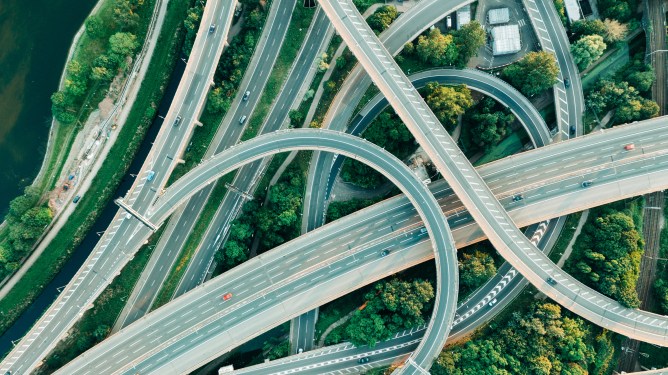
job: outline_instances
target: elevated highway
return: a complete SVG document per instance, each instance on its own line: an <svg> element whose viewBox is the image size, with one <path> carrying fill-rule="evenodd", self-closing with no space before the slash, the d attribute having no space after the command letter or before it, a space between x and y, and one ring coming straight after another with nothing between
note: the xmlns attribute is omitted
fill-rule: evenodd
<svg viewBox="0 0 668 375"><path fill-rule="evenodd" d="M439 122L435 116L370 28L352 3L345 0L319 1L335 28L411 132L487 236L498 252L539 290L568 309L598 325L640 340L668 346L668 330L658 328L652 324L666 319L655 314L629 309L593 290L562 271L532 244L528 243L513 221ZM407 373L421 373L430 367L445 342L445 337L433 334L428 327L424 338L401 371ZM555 279L558 284L552 285L545 281L549 278ZM436 305L433 314L438 314L440 309Z"/></svg>
<svg viewBox="0 0 668 375"><path fill-rule="evenodd" d="M123 201L142 216L157 196L186 146L187 141L201 111L219 58L224 47L236 4L236 0L230 1L215 0L207 3L189 61L170 108L153 147L132 187ZM124 210L119 211L91 254L72 280L40 319L5 358L0 365L0 374L9 371L15 374L30 373L64 336L85 311L134 255L150 232L148 228L135 219L126 219ZM208 33L210 24L217 24L215 33Z"/></svg>
<svg viewBox="0 0 668 375"><path fill-rule="evenodd" d="M82 355L57 372L67 374L95 372L110 373L140 372L145 373L184 373L199 367L219 354L241 344L250 335L258 335L257 323L271 321L275 315L288 310L294 315L320 304L323 296L338 296L342 284L352 288L366 281L364 276L349 267L355 263L361 263L364 258L335 260L329 265L342 279L336 283L316 282L319 277L311 279L311 283L296 284L296 275L308 273L308 268L293 272L293 277L281 282L272 279L271 274L275 269L264 269L262 263L272 256L255 258L244 264L253 264L253 270L264 270L256 279L263 285L248 286L248 275L240 266L230 271L232 276L223 282L209 282L167 305L146 316ZM448 322L447 329L453 318L458 285L456 254L453 238L438 204L428 189L403 163L381 148L361 139L336 132L305 130L295 130L286 132L275 132L235 146L212 158L175 183L167 190L147 216L156 223L162 222L185 200L219 177L240 166L279 152L313 148L341 153L371 165L395 183L409 198L425 221L425 225L430 235L437 261L443 263L437 278L443 278L448 290L434 303L446 306L438 318ZM225 293L245 294L232 288L230 284L244 282L246 295L252 294L251 299L239 300L220 298ZM379 277L389 274L382 268L390 268L391 259L400 260L393 254L376 267ZM318 292L304 297L302 291L280 301L281 296L302 288L306 284L305 291L318 287ZM282 304L282 308L276 309L266 305L271 295ZM231 312L235 314L221 323L220 317ZM257 324L241 324L250 318ZM179 318L172 318L176 310Z"/></svg>
<svg viewBox="0 0 668 375"><path fill-rule="evenodd" d="M312 307L326 302L384 276L431 258L433 253L416 214L405 198L398 197L383 202L336 221L247 262L227 273L218 277L160 309L132 325L133 331L124 330L92 349L97 352L107 351L107 356L122 357L129 348L140 357L153 349L151 341L174 342L171 347L152 355L157 359L178 358L193 355L185 352L191 346L195 356L202 349L193 343L220 343L218 355L262 332L287 320ZM537 216L552 217L642 193L649 189L668 188L668 155L663 151L668 143L668 130L656 126L658 120L630 125L531 151L481 167L480 172L497 192L517 223L522 226L541 220ZM461 207L442 179L429 187L444 206L458 247L482 238L482 232ZM235 305L258 311L256 315L243 310L229 309L212 321L211 313L225 307L219 296L232 291ZM647 153L624 157L619 151L633 138L639 145L641 138ZM546 160L555 161L542 176L515 176L518 167L528 169L547 164ZM518 187L527 187L525 201L513 203L510 194ZM202 177L205 182L222 172L207 164L199 167L209 169ZM582 178L589 178L590 173L599 176L588 190L579 187ZM165 206L151 216L157 223L171 204L164 202ZM658 328L668 329L665 318L657 315L653 323ZM230 324L236 327L233 340L223 334ZM379 258L378 253L388 248L394 258ZM172 340L187 332L192 332L178 343ZM586 153L584 162L569 156ZM169 201L185 198L179 194L170 194ZM239 327L245 327L252 332L244 337ZM179 190L197 189L193 185L184 185ZM283 288L273 293L272 285L279 285ZM321 299L307 302L307 297ZM614 157L620 162L607 162ZM302 304L313 302L306 308Z"/></svg>

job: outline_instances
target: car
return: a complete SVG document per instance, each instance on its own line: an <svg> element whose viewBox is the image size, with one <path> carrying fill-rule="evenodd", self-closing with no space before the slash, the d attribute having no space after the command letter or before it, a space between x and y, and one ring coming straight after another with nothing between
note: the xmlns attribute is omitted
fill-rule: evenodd
<svg viewBox="0 0 668 375"><path fill-rule="evenodd" d="M572 136L576 134L576 127L573 125L571 125L569 129L571 137Z"/></svg>
<svg viewBox="0 0 668 375"><path fill-rule="evenodd" d="M153 170L149 170L148 173L147 177L147 181L152 181L154 179L155 173Z"/></svg>
<svg viewBox="0 0 668 375"><path fill-rule="evenodd" d="M497 303L497 299L495 297L493 300L489 302L488 306L492 307L493 306Z"/></svg>
<svg viewBox="0 0 668 375"><path fill-rule="evenodd" d="M216 28L216 25L215 24L211 24L209 28L209 34L214 33Z"/></svg>
<svg viewBox="0 0 668 375"><path fill-rule="evenodd" d="M564 78L564 84L566 88L569 88L570 86L570 82L568 78Z"/></svg>
<svg viewBox="0 0 668 375"><path fill-rule="evenodd" d="M386 249L384 250L380 253L381 258L382 257L383 257L387 256L390 252L390 250Z"/></svg>
<svg viewBox="0 0 668 375"><path fill-rule="evenodd" d="M549 276L546 280L547 283L551 285L555 285L557 284L556 280L555 280L550 277Z"/></svg>
<svg viewBox="0 0 668 375"><path fill-rule="evenodd" d="M424 227L420 229L420 234L426 234L427 232L427 231L426 227Z"/></svg>
<svg viewBox="0 0 668 375"><path fill-rule="evenodd" d="M73 199L73 201L71 201L75 204L78 203L81 197L80 195L76 195Z"/></svg>
<svg viewBox="0 0 668 375"><path fill-rule="evenodd" d="M125 219L129 219L133 216L129 213L126 213L125 218Z"/></svg>
<svg viewBox="0 0 668 375"><path fill-rule="evenodd" d="M635 149L635 145L632 143L630 144L628 144L625 146L624 147L625 150L630 151Z"/></svg>
<svg viewBox="0 0 668 375"><path fill-rule="evenodd" d="M591 186L592 182L593 181L585 181L583 182L582 182L581 186L584 188Z"/></svg>
<svg viewBox="0 0 668 375"><path fill-rule="evenodd" d="M230 300L232 297L232 293L227 293L222 296L222 298L225 302L226 301Z"/></svg>
<svg viewBox="0 0 668 375"><path fill-rule="evenodd" d="M298 353L302 353L303 352L303 348L299 348L298 351Z"/></svg>
<svg viewBox="0 0 668 375"><path fill-rule="evenodd" d="M247 101L251 93L250 91L246 91L243 96L242 99L243 101Z"/></svg>
<svg viewBox="0 0 668 375"><path fill-rule="evenodd" d="M370 357L368 356L364 357L358 359L358 363L368 363L370 361Z"/></svg>
<svg viewBox="0 0 668 375"><path fill-rule="evenodd" d="M182 119L182 117L181 116L177 116L173 124L174 127L177 127L180 123Z"/></svg>
<svg viewBox="0 0 668 375"><path fill-rule="evenodd" d="M513 202L517 202L523 199L523 198L522 194L517 194L512 198Z"/></svg>
<svg viewBox="0 0 668 375"><path fill-rule="evenodd" d="M244 115L239 119L239 123L242 124L244 124L247 118L247 117L248 116Z"/></svg>

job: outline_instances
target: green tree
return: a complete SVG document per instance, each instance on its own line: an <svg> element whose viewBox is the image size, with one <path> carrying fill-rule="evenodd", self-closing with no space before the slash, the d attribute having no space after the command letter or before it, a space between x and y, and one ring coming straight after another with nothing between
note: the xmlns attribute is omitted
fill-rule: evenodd
<svg viewBox="0 0 668 375"><path fill-rule="evenodd" d="M230 99L224 92L222 87L216 87L209 92L208 96L207 105L206 107L208 112L213 114L218 113L226 113L229 109L231 105Z"/></svg>
<svg viewBox="0 0 668 375"><path fill-rule="evenodd" d="M571 47L571 52L576 63L581 71L585 70L592 63L600 58L607 47L601 35L586 35L576 41Z"/></svg>
<svg viewBox="0 0 668 375"><path fill-rule="evenodd" d="M458 30L454 32L454 43L456 44L458 51L458 56L457 67L465 67L472 56L477 56L480 48L485 45L486 39L486 35L484 30L480 24L474 20L463 26Z"/></svg>
<svg viewBox="0 0 668 375"><path fill-rule="evenodd" d="M423 61L435 65L441 66L452 65L457 61L458 55L457 47L454 41L454 37L451 35L443 35L437 27L429 31L428 36L419 36L416 48L417 56Z"/></svg>
<svg viewBox="0 0 668 375"><path fill-rule="evenodd" d="M597 35L604 36L606 32L606 27L604 23L600 20L596 19L592 20L584 19L574 21L571 26L571 31L579 37L587 35Z"/></svg>
<svg viewBox="0 0 668 375"><path fill-rule="evenodd" d="M497 271L493 258L488 254L477 250L471 254L467 253L461 254L461 259L459 263L460 281L463 286L471 290L476 288L481 285L495 275Z"/></svg>
<svg viewBox="0 0 668 375"><path fill-rule="evenodd" d="M639 307L639 302L635 287L639 275L640 259L642 252L642 241L639 234L635 228L632 218L621 212L608 211L604 213L585 225L580 236L574 247L574 252L567 266L570 271L584 282L623 304L629 307Z"/></svg>
<svg viewBox="0 0 668 375"><path fill-rule="evenodd" d="M353 344L374 346L378 341L386 339L399 330L413 327L425 323L424 314L430 306L430 302L434 297L434 291L432 286L428 281L416 280L409 282L394 279L388 282L377 283L372 290L365 295L366 302L364 306L353 314L346 329L346 333Z"/></svg>
<svg viewBox="0 0 668 375"><path fill-rule="evenodd" d="M301 127L303 124L305 117L304 113L303 113L297 109L293 109L289 111L290 126L295 127Z"/></svg>
<svg viewBox="0 0 668 375"><path fill-rule="evenodd" d="M601 14L606 18L616 19L621 22L626 22L630 20L632 16L635 9L637 8L635 0L598 0L597 6L600 10Z"/></svg>
<svg viewBox="0 0 668 375"><path fill-rule="evenodd" d="M615 112L615 118L614 120L615 124L621 124L630 123L634 121L640 121L658 116L660 109L657 103L651 100L640 97L636 98L624 103L617 108Z"/></svg>
<svg viewBox="0 0 668 375"><path fill-rule="evenodd" d="M111 53L124 58L125 57L132 55L139 45L136 37L134 34L130 33L119 32L114 34L109 38L110 50Z"/></svg>
<svg viewBox="0 0 668 375"><path fill-rule="evenodd" d="M377 35L388 28L393 21L399 16L399 12L397 11L396 7L392 6L382 6L377 9L372 15L367 18L367 22L371 28Z"/></svg>
<svg viewBox="0 0 668 375"><path fill-rule="evenodd" d="M119 28L125 30L134 28L138 26L140 17L135 11L135 6L128 0L115 0L113 4L113 16L114 20Z"/></svg>
<svg viewBox="0 0 668 375"><path fill-rule="evenodd" d="M467 109L471 107L473 103L470 91L465 85L449 86L442 86L435 82L427 83L425 100L437 117L446 128L453 129L457 122L457 117L463 114Z"/></svg>
<svg viewBox="0 0 668 375"><path fill-rule="evenodd" d="M95 338L97 342L104 340L110 331L110 327L106 325L102 324L97 327L93 333L93 337Z"/></svg>
<svg viewBox="0 0 668 375"><path fill-rule="evenodd" d="M98 38L103 36L105 32L105 27L103 22L100 16L93 14L88 17L85 22L85 29L87 34L92 38Z"/></svg>
<svg viewBox="0 0 668 375"><path fill-rule="evenodd" d="M525 95L530 97L538 94L553 86L557 81L559 70L556 60L553 54L543 51L538 52L531 52L519 61L506 67L502 72L503 78Z"/></svg>

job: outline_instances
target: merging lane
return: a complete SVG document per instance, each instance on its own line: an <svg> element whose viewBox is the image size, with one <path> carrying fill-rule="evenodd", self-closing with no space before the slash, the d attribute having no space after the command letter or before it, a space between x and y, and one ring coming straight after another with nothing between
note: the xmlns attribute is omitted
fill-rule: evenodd
<svg viewBox="0 0 668 375"><path fill-rule="evenodd" d="M209 1L205 8L189 62L158 137L133 186L126 196L125 202L142 215L160 191L185 146L186 141L202 108L216 64L224 45L236 2L220 1ZM0 366L0 372L27 373L34 369L91 305L95 299L122 269L142 244L141 238L147 238L150 233L149 229L134 218L126 219L125 211L119 211L89 257L75 276L40 319L6 357ZM219 26L214 33L209 33L209 25L214 23ZM181 121L174 126L177 116L181 116Z"/></svg>

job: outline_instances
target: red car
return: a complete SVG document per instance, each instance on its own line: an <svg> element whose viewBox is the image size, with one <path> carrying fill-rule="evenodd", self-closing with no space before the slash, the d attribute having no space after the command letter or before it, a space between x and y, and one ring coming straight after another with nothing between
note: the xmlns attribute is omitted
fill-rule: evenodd
<svg viewBox="0 0 668 375"><path fill-rule="evenodd" d="M227 301L232 298L232 293L227 293L222 296L222 297L224 301Z"/></svg>
<svg viewBox="0 0 668 375"><path fill-rule="evenodd" d="M629 144L625 146L624 149L628 151L634 150L635 148L634 144Z"/></svg>

